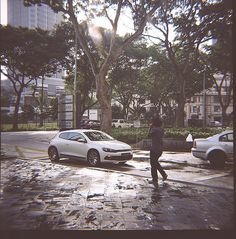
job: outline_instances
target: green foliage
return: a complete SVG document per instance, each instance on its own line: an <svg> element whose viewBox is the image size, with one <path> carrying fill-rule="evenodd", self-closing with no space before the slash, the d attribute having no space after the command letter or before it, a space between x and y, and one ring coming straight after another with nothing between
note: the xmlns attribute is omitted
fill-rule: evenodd
<svg viewBox="0 0 236 239"><path fill-rule="evenodd" d="M164 138L170 138L184 140L186 139L189 133L191 133L194 139L195 138L206 138L221 132L225 129L209 128L165 128L165 133ZM142 127L144 128L129 128L117 129L113 129L111 135L116 139L125 142L129 144L133 144L138 142L144 139L147 139L148 132L148 128L146 127Z"/></svg>
<svg viewBox="0 0 236 239"><path fill-rule="evenodd" d="M41 127L39 127L39 125L35 123L29 123L27 124L23 123L19 123L17 131L33 131L50 130L58 130L58 126L57 123L43 123L45 124ZM13 130L12 129L11 124L2 124L1 127L1 131L4 132L15 131Z"/></svg>

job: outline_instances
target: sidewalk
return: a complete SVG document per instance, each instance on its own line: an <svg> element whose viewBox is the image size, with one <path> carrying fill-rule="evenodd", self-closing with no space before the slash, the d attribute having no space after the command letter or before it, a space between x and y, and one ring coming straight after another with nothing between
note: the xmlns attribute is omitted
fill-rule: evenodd
<svg viewBox="0 0 236 239"><path fill-rule="evenodd" d="M62 163L54 164L48 163L41 160L31 160L12 159L1 161L1 177L0 212L1 219L0 229L29 229L52 230L58 229L69 230L189 230L212 230L233 229L234 207L234 190L220 189L197 185L193 185L170 181L159 182L159 188L149 183L147 178L130 175L120 172L110 172L105 169L96 169L81 165L77 167L70 167Z"/></svg>

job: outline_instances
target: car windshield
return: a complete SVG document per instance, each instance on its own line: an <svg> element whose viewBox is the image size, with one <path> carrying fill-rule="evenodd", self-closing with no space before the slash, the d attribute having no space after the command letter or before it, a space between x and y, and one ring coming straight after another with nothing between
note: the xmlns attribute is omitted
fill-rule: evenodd
<svg viewBox="0 0 236 239"><path fill-rule="evenodd" d="M107 134L101 132L95 131L88 131L83 133L92 141L108 141L115 140L112 137Z"/></svg>

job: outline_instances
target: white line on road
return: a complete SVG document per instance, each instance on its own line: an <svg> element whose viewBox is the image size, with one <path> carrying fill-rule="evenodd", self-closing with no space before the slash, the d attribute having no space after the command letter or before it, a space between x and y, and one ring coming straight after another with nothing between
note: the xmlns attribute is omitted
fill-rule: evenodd
<svg viewBox="0 0 236 239"><path fill-rule="evenodd" d="M230 175L229 173L220 173L218 174L210 175L198 178L193 180L194 181L196 182L201 181L207 180L219 177L222 177Z"/></svg>

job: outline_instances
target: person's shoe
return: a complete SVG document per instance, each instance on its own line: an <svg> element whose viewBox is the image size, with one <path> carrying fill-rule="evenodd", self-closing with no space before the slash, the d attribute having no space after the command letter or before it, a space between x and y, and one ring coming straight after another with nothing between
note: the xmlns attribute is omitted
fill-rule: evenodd
<svg viewBox="0 0 236 239"><path fill-rule="evenodd" d="M157 184L158 182L158 180L151 179L147 179L148 183L151 184Z"/></svg>
<svg viewBox="0 0 236 239"><path fill-rule="evenodd" d="M162 179L164 182L167 178L168 176L169 175L165 174Z"/></svg>

